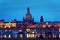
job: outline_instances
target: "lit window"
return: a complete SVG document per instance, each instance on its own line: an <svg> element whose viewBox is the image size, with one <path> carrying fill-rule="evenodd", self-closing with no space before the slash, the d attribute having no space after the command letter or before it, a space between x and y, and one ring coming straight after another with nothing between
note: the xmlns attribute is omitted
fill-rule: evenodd
<svg viewBox="0 0 60 40"><path fill-rule="evenodd" d="M59 37L60 39L60 35L59 33Z"/></svg>
<svg viewBox="0 0 60 40"><path fill-rule="evenodd" d="M7 38L6 34L5 36L4 34L4 38Z"/></svg>
<svg viewBox="0 0 60 40"><path fill-rule="evenodd" d="M47 27L45 26L47 25L43 25L43 28Z"/></svg>
<svg viewBox="0 0 60 40"><path fill-rule="evenodd" d="M5 27L6 29L6 26Z"/></svg>
<svg viewBox="0 0 60 40"><path fill-rule="evenodd" d="M31 33L36 33L34 31Z"/></svg>
<svg viewBox="0 0 60 40"><path fill-rule="evenodd" d="M19 32L22 32L22 30L19 30Z"/></svg>
<svg viewBox="0 0 60 40"><path fill-rule="evenodd" d="M3 38L2 34L1 36L0 34L0 38Z"/></svg>
<svg viewBox="0 0 60 40"><path fill-rule="evenodd" d="M30 32L30 29L26 29L27 32Z"/></svg>
<svg viewBox="0 0 60 40"><path fill-rule="evenodd" d="M54 39L54 35L53 33L53 37Z"/></svg>
<svg viewBox="0 0 60 40"><path fill-rule="evenodd" d="M48 22L46 22L46 25L48 25Z"/></svg>
<svg viewBox="0 0 60 40"><path fill-rule="evenodd" d="M9 27L10 29L10 26Z"/></svg>
<svg viewBox="0 0 60 40"><path fill-rule="evenodd" d="M34 38L35 37L34 34L27 34L27 38Z"/></svg>
<svg viewBox="0 0 60 40"><path fill-rule="evenodd" d="M23 38L23 34L20 34L20 38Z"/></svg>
<svg viewBox="0 0 60 40"><path fill-rule="evenodd" d="M57 37L55 34L55 39Z"/></svg>
<svg viewBox="0 0 60 40"><path fill-rule="evenodd" d="M11 38L11 35L7 36L10 38Z"/></svg>
<svg viewBox="0 0 60 40"><path fill-rule="evenodd" d="M59 31L60 33L60 29L59 27Z"/></svg>
<svg viewBox="0 0 60 40"><path fill-rule="evenodd" d="M49 29L51 26L52 25L48 25Z"/></svg>

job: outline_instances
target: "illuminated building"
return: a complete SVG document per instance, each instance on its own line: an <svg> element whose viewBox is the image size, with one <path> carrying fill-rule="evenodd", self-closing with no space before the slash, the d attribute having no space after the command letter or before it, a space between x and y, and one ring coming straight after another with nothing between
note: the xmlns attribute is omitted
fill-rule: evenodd
<svg viewBox="0 0 60 40"><path fill-rule="evenodd" d="M33 19L31 13L30 15L30 10L31 9L27 8L27 13L25 17L23 17L23 23L28 24L30 24L34 22L34 17Z"/></svg>
<svg viewBox="0 0 60 40"><path fill-rule="evenodd" d="M4 20L0 20L0 28L3 28L4 24Z"/></svg>
<svg viewBox="0 0 60 40"><path fill-rule="evenodd" d="M55 38L59 37L60 39L60 22L50 22L48 21L44 22L43 16L41 16L40 21L41 22L34 22L34 19L30 13L30 9L28 7L27 9L27 13L25 17L23 17L23 21L18 21L15 19L11 22L5 22L4 20L0 20L0 38L41 38L39 37L48 38Z"/></svg>
<svg viewBox="0 0 60 40"><path fill-rule="evenodd" d="M9 23L11 22L7 23L9 22L5 23L4 24L5 27L3 28L13 28L11 27L15 28L16 27L16 23Z"/></svg>
<svg viewBox="0 0 60 40"><path fill-rule="evenodd" d="M35 37L34 34L27 34L27 38L34 38Z"/></svg>

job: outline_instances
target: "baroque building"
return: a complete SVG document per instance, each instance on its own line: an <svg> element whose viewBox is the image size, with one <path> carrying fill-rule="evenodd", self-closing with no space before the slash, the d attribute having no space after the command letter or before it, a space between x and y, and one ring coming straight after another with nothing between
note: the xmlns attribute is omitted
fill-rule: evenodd
<svg viewBox="0 0 60 40"><path fill-rule="evenodd" d="M23 17L23 23L26 24L32 24L34 21L34 17L33 19L31 13L30 15L30 10L28 6L27 11L27 13L25 17Z"/></svg>

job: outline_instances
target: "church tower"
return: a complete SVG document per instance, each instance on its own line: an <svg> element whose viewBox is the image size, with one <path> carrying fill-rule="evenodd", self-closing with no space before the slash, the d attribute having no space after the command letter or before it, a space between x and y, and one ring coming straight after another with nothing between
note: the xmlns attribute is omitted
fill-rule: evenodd
<svg viewBox="0 0 60 40"><path fill-rule="evenodd" d="M27 9L27 13L25 19L29 19L28 20L32 19L32 15L31 17L29 6Z"/></svg>
<svg viewBox="0 0 60 40"><path fill-rule="evenodd" d="M34 22L34 18L33 20L31 13L30 15L30 10L28 6L26 15L27 16L23 17L23 23L29 24L33 22Z"/></svg>
<svg viewBox="0 0 60 40"><path fill-rule="evenodd" d="M40 17L40 22L44 22L43 16Z"/></svg>

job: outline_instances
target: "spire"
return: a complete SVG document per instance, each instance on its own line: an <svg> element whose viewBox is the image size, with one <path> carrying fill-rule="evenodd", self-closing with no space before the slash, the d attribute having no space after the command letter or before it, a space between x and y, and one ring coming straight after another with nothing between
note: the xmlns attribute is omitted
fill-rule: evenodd
<svg viewBox="0 0 60 40"><path fill-rule="evenodd" d="M27 14L30 14L30 8L28 6L27 10Z"/></svg>
<svg viewBox="0 0 60 40"><path fill-rule="evenodd" d="M30 8L28 6L27 11L27 13L25 18L30 20L32 17L30 13Z"/></svg>

